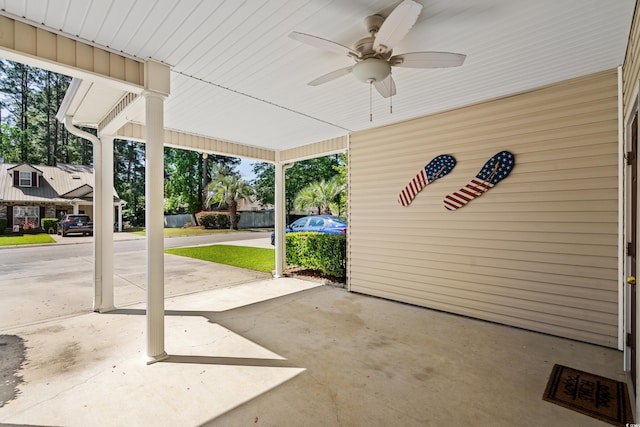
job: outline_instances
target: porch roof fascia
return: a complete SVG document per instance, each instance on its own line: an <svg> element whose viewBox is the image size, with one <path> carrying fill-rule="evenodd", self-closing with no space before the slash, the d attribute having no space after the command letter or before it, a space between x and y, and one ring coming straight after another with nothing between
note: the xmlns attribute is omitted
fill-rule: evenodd
<svg viewBox="0 0 640 427"><path fill-rule="evenodd" d="M6 12L0 16L0 50L4 58L75 77L103 82L126 91L141 91L144 86L145 77L144 72L144 63L137 58L133 58L122 53L91 45L62 33L34 26L26 18L14 15L9 16Z"/></svg>
<svg viewBox="0 0 640 427"><path fill-rule="evenodd" d="M145 137L144 124L129 121L128 117L132 112L144 107L143 98L136 93L119 91L120 97L118 102L112 106L107 114L90 121L77 120L75 114L83 108L83 103L88 102L89 92L95 83L73 78L55 118L62 122L65 116L72 116L74 124L97 129L101 133L112 135L118 138L143 142ZM228 156L245 158L270 163L276 163L276 150L269 149L242 144L187 132L165 129L164 145L178 148ZM289 163L344 152L347 148L348 135L342 136L280 151L279 161Z"/></svg>

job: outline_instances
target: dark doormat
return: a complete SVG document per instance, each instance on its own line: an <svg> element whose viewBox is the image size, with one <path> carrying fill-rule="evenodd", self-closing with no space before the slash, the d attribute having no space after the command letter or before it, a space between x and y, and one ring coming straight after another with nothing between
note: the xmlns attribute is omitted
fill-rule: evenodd
<svg viewBox="0 0 640 427"><path fill-rule="evenodd" d="M625 383L560 365L555 364L551 373L543 398L545 400L617 426L624 426L628 423L633 423L633 417L627 387Z"/></svg>

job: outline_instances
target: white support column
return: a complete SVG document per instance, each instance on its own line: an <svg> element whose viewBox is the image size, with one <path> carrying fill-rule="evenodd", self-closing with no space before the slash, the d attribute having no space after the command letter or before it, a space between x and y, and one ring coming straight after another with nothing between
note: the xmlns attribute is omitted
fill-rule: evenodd
<svg viewBox="0 0 640 427"><path fill-rule="evenodd" d="M102 306L102 277L103 273L102 266L102 236L100 224L101 224L102 182L102 177L103 173L102 166L102 156L100 144L93 144L94 181L93 196L93 210L94 238L93 244L94 248L94 288L93 311L99 312ZM74 204L74 212L76 207Z"/></svg>
<svg viewBox="0 0 640 427"><path fill-rule="evenodd" d="M158 362L168 357L164 347L164 219L163 213L164 201L164 99L170 92L170 70L167 65L150 60L145 63L144 76L145 90L143 94L145 102L145 191L146 267L147 306L146 315L146 354L147 364Z"/></svg>
<svg viewBox="0 0 640 427"><path fill-rule="evenodd" d="M144 93L146 106L145 146L146 160L145 207L147 266L147 364L153 363L168 358L164 348L164 220L163 213L164 179L163 137L164 133L163 116L164 97L157 93L148 91Z"/></svg>
<svg viewBox="0 0 640 427"><path fill-rule="evenodd" d="M277 278L282 276L284 272L286 261L286 247L285 238L286 216L285 189L285 165L279 162L279 151L276 152L275 175L275 244L276 268L274 276Z"/></svg>
<svg viewBox="0 0 640 427"><path fill-rule="evenodd" d="M110 135L101 136L100 137L102 151L102 171L101 220L100 224L102 256L102 303L99 310L102 313L114 310L114 264L113 255L114 251L113 246L113 223L114 219L113 206L113 187L114 183L113 156L113 147L114 137Z"/></svg>
<svg viewBox="0 0 640 427"><path fill-rule="evenodd" d="M123 230L123 226L122 207L122 203L119 203L118 206L118 232L122 232Z"/></svg>
<svg viewBox="0 0 640 427"><path fill-rule="evenodd" d="M78 202L73 202L73 214L79 214L79 207Z"/></svg>

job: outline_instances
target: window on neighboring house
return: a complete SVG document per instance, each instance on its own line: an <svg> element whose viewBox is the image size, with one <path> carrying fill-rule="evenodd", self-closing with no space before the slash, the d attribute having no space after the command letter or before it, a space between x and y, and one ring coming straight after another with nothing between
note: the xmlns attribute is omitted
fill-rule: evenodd
<svg viewBox="0 0 640 427"><path fill-rule="evenodd" d="M32 176L31 172L28 172L20 171L19 176L19 186L22 187L31 187L32 185Z"/></svg>
<svg viewBox="0 0 640 427"><path fill-rule="evenodd" d="M13 206L13 225L19 225L23 227L27 226L29 228L35 228L39 226L39 206Z"/></svg>

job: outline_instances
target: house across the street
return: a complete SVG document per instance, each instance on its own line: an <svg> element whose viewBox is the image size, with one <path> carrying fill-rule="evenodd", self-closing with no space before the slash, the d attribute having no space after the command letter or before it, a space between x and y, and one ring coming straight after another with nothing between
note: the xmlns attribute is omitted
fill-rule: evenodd
<svg viewBox="0 0 640 427"><path fill-rule="evenodd" d="M94 179L92 166L61 164L54 166L31 165L26 163L18 164L0 163L0 218L6 218L8 229L21 228L25 226L40 227L41 218L60 218L66 214L80 213L87 214L93 217L93 193ZM122 206L126 203L119 198L114 188L113 193L113 204L118 210L114 216L117 222L117 230L122 230Z"/></svg>

